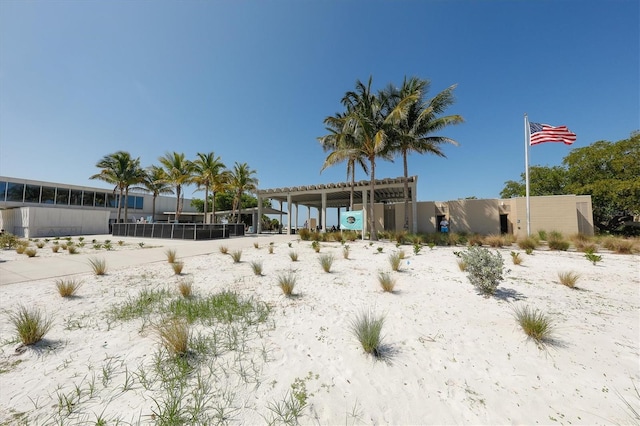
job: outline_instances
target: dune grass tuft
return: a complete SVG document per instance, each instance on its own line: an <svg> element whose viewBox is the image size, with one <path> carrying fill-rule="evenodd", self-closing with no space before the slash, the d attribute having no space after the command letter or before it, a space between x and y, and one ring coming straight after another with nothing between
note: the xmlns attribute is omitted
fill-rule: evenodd
<svg viewBox="0 0 640 426"><path fill-rule="evenodd" d="M240 263L242 255L242 250L241 250L237 249L239 250L234 250L231 254L232 260L233 258L233 263Z"/></svg>
<svg viewBox="0 0 640 426"><path fill-rule="evenodd" d="M262 261L261 261L255 260L257 261L251 261L250 263L253 273L257 276L261 276L263 271L263 265Z"/></svg>
<svg viewBox="0 0 640 426"><path fill-rule="evenodd" d="M165 320L156 327L157 334L162 344L168 352L177 356L183 356L188 353L189 345L190 331L189 326L186 320L179 318L171 318Z"/></svg>
<svg viewBox="0 0 640 426"><path fill-rule="evenodd" d="M278 284L285 296L289 297L293 294L293 290L295 286L297 278L293 272L289 271L290 272L279 274L277 280Z"/></svg>
<svg viewBox="0 0 640 426"><path fill-rule="evenodd" d="M396 281L389 273L385 272L380 272L378 275L378 281L384 292L393 292L394 289L396 284Z"/></svg>
<svg viewBox="0 0 640 426"><path fill-rule="evenodd" d="M575 288L575 286L580 276L579 274L571 271L567 272L558 272L558 278L561 284L571 288Z"/></svg>
<svg viewBox="0 0 640 426"><path fill-rule="evenodd" d="M220 253L224 254L228 254L228 247L223 245L219 246L219 249Z"/></svg>
<svg viewBox="0 0 640 426"><path fill-rule="evenodd" d="M334 260L334 256L331 254L324 254L319 256L319 262L324 272L329 273L331 269Z"/></svg>
<svg viewBox="0 0 640 426"><path fill-rule="evenodd" d="M14 327L19 340L25 345L31 345L40 341L52 327L53 323L53 319L45 315L37 308L30 309L23 305L19 305L15 311L8 314L9 320Z"/></svg>
<svg viewBox="0 0 640 426"><path fill-rule="evenodd" d="M37 254L37 249L32 247L29 247L24 250L24 254L28 256L30 258L35 257Z"/></svg>
<svg viewBox="0 0 640 426"><path fill-rule="evenodd" d="M359 313L351 323L351 330L355 337L357 338L365 352L372 355L377 358L381 357L382 355L381 351L382 341L381 331L384 324L385 318L384 316L378 316L371 312L369 311Z"/></svg>
<svg viewBox="0 0 640 426"><path fill-rule="evenodd" d="M177 261L177 250L175 249L167 249L165 252L165 254L167 258L167 262L171 264Z"/></svg>
<svg viewBox="0 0 640 426"><path fill-rule="evenodd" d="M402 260L402 258L398 252L394 252L390 254L389 253L388 259L391 267L393 271L399 271Z"/></svg>
<svg viewBox="0 0 640 426"><path fill-rule="evenodd" d="M295 251L290 251L289 254L290 259L294 262L298 261L298 253Z"/></svg>
<svg viewBox="0 0 640 426"><path fill-rule="evenodd" d="M61 279L56 281L56 287L60 296L65 297L69 297L74 296L77 291L81 286L83 282L73 279Z"/></svg>
<svg viewBox="0 0 640 426"><path fill-rule="evenodd" d="M513 308L513 313L514 317L527 336L542 345L549 343L552 339L554 331L554 327L550 318L545 314L537 309L532 309L525 305Z"/></svg>
<svg viewBox="0 0 640 426"><path fill-rule="evenodd" d="M184 262L180 261L174 261L171 265L173 269L175 275L181 275L184 267Z"/></svg>
<svg viewBox="0 0 640 426"><path fill-rule="evenodd" d="M349 245L344 245L342 249L343 258L345 259L349 259L350 252L350 248Z"/></svg>
<svg viewBox="0 0 640 426"><path fill-rule="evenodd" d="M88 261L92 268L95 275L99 275L98 276L107 274L106 273L107 269L106 261L102 258L97 258L93 257L95 258L89 258Z"/></svg>
<svg viewBox="0 0 640 426"><path fill-rule="evenodd" d="M178 282L178 290L181 295L185 298L188 298L192 296L193 292L193 288L192 281L188 280L182 280Z"/></svg>
<svg viewBox="0 0 640 426"><path fill-rule="evenodd" d="M511 250L510 254L514 265L518 265L522 264L523 260L523 259L524 258L520 257L520 253L512 251Z"/></svg>

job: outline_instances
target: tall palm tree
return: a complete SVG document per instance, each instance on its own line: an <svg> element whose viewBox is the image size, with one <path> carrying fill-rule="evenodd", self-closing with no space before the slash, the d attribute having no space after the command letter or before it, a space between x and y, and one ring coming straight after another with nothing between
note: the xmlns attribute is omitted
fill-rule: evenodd
<svg viewBox="0 0 640 426"><path fill-rule="evenodd" d="M197 153L197 159L193 162L194 168L194 177L193 181L197 184L198 189L204 188L205 192L204 213L204 223L207 223L207 210L209 190L213 187L214 183L226 167L219 156L215 156L214 151L206 154L202 153ZM215 216L215 192L214 195L214 205L213 207Z"/></svg>
<svg viewBox="0 0 640 426"><path fill-rule="evenodd" d="M258 183L258 179L254 177L257 171L250 169L247 163L241 163L236 162L230 177L229 186L234 193L233 208L233 212L235 216L236 223L239 223L240 213L242 206L242 194L248 191L252 192L257 190Z"/></svg>
<svg viewBox="0 0 640 426"><path fill-rule="evenodd" d="M118 201L117 222L121 222L121 215L123 200L125 207L125 222L128 217L128 194L130 186L141 182L143 174L139 158L132 158L129 152L123 151L117 151L117 152L104 156L95 166L101 169L100 173L90 176L90 179L98 179L114 185L114 192L119 191Z"/></svg>
<svg viewBox="0 0 640 426"><path fill-rule="evenodd" d="M452 85L425 102L424 97L428 91L431 82L414 77L405 78L402 86L399 90L391 87L386 90L386 94L392 106L408 101L409 105L404 114L392 117L393 129L390 135L390 141L391 150L402 157L404 174L404 196L405 228L408 228L408 154L415 152L421 154L431 154L441 157L446 157L440 146L446 143L458 145L456 141L448 137L431 135L433 133L439 131L448 126L462 123L464 119L459 115L439 116L455 101L453 93L456 85Z"/></svg>
<svg viewBox="0 0 640 426"><path fill-rule="evenodd" d="M358 148L355 140L350 133L345 132L345 115L338 113L336 115L325 118L324 122L327 126L325 129L330 133L318 138L325 152L331 151L326 158L320 172L329 167L345 161L347 162L347 180L350 184L350 199L349 210L353 211L355 178L355 172L356 164L360 165L367 176L369 174L367 165L362 153Z"/></svg>
<svg viewBox="0 0 640 426"><path fill-rule="evenodd" d="M146 169L143 181L141 182L142 186L140 189L147 191L153 195L152 204L152 219L154 223L156 219L155 215L156 211L156 199L161 194L174 194L170 184L165 170L159 166L153 165Z"/></svg>
<svg viewBox="0 0 640 426"><path fill-rule="evenodd" d="M182 186L193 183L193 163L190 161L185 159L184 153L172 152L174 153L167 153L158 159L164 168L167 175L167 181L175 187L176 199L175 221L177 222L181 213L182 207L181 199L182 193Z"/></svg>

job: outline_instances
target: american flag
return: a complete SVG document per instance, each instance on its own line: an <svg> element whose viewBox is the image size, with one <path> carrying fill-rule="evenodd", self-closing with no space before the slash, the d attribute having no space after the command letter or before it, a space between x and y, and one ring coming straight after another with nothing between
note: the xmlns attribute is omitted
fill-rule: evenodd
<svg viewBox="0 0 640 426"><path fill-rule="evenodd" d="M576 134L570 131L567 126L559 126L555 127L547 124L536 123L530 122L530 145L534 145L546 142L561 142L567 145L570 145L577 140Z"/></svg>

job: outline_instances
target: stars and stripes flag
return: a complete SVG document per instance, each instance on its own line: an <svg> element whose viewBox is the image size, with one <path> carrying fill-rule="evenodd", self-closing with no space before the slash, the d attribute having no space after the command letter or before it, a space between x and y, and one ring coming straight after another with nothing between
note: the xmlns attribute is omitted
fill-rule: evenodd
<svg viewBox="0 0 640 426"><path fill-rule="evenodd" d="M561 142L567 145L570 145L577 140L576 134L570 131L567 126L559 126L555 127L547 124L529 122L530 130L530 145L534 145L547 142Z"/></svg>

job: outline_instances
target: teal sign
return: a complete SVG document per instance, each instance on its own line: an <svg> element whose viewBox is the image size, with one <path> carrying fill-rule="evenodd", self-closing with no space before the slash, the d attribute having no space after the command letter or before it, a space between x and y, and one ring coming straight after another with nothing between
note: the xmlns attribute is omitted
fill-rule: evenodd
<svg viewBox="0 0 640 426"><path fill-rule="evenodd" d="M340 230L350 230L361 231L364 229L363 222L363 210L353 211L340 212Z"/></svg>

